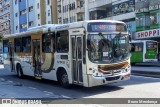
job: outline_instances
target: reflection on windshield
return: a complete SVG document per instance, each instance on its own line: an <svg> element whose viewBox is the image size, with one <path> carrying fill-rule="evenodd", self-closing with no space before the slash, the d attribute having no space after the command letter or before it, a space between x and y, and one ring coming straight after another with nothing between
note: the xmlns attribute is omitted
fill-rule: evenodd
<svg viewBox="0 0 160 107"><path fill-rule="evenodd" d="M89 55L88 53L89 57L89 58L92 62L97 63L116 63L116 62L125 60L129 58L129 40L128 35L118 34L104 34L104 35L100 33L98 34L94 34L88 35L87 44Z"/></svg>

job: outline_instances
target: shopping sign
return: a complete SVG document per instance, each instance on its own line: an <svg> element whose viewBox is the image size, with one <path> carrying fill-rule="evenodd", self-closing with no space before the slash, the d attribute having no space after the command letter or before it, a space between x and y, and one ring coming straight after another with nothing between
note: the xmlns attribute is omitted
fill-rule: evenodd
<svg viewBox="0 0 160 107"><path fill-rule="evenodd" d="M154 30L149 30L138 32L136 34L136 39L150 38L159 37L160 37L160 29L152 29Z"/></svg>

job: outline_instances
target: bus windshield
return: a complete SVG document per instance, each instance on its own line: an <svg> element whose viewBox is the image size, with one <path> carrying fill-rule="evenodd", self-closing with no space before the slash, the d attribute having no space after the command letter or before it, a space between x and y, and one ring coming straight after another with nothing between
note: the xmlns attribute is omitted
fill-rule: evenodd
<svg viewBox="0 0 160 107"><path fill-rule="evenodd" d="M89 58L91 62L96 63L105 63L103 64L110 63L116 63L121 61L126 60L129 58L129 38L127 34L104 34L101 33L97 34L92 34L88 35L87 43L88 53Z"/></svg>

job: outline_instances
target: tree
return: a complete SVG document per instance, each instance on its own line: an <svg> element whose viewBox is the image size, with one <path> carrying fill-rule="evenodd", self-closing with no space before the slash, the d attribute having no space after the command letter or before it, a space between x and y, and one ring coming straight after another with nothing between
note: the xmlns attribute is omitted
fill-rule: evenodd
<svg viewBox="0 0 160 107"><path fill-rule="evenodd" d="M2 42L3 37L4 36L0 34L0 42Z"/></svg>

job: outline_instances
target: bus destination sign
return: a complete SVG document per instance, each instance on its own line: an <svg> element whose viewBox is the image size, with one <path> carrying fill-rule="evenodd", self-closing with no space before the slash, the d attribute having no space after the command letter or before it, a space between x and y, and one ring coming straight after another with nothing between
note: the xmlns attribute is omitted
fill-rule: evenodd
<svg viewBox="0 0 160 107"><path fill-rule="evenodd" d="M117 23L119 24L115 23L91 23L89 24L88 25L88 31L91 32L112 32L119 31L124 32L125 31L126 33L127 29L126 31L126 26L123 24L121 24Z"/></svg>

